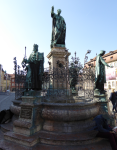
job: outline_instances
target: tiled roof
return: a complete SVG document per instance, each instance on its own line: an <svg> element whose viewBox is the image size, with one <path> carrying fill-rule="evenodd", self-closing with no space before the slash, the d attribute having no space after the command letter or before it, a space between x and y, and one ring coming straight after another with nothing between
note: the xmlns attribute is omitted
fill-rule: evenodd
<svg viewBox="0 0 117 150"><path fill-rule="evenodd" d="M117 50L113 51L111 51L108 53L102 56L103 58L108 59L104 61L107 62L107 63L113 61L115 61L115 59L110 60L109 58L111 58L108 56L114 56L115 53L117 56ZM89 59L91 60L86 63L86 64L96 61L96 57L92 58L94 59ZM106 57L108 58L105 58Z"/></svg>
<svg viewBox="0 0 117 150"><path fill-rule="evenodd" d="M9 74L11 78L14 78L15 76L15 74Z"/></svg>

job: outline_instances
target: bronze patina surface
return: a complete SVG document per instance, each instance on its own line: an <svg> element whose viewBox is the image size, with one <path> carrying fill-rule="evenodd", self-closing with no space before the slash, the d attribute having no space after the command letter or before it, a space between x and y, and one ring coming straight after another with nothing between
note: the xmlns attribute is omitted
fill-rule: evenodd
<svg viewBox="0 0 117 150"><path fill-rule="evenodd" d="M54 13L54 7L53 5L51 10L52 24L52 29L51 44L51 48L55 46L58 47L65 47L65 43L66 29L66 24L64 19L61 15L60 17L61 10L59 9L57 10L57 14Z"/></svg>

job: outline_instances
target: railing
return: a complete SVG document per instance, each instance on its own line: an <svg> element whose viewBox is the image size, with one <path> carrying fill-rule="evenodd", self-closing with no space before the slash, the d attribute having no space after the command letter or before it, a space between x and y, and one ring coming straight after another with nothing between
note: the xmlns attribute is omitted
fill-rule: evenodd
<svg viewBox="0 0 117 150"><path fill-rule="evenodd" d="M66 99L66 97L68 97L75 91L77 96L88 100L88 99L92 100L94 95L94 90L95 72L95 68L89 64L89 66L83 68L77 57L76 59L76 53L75 55L75 60L72 56L72 60L69 65L65 66L59 64L59 62L57 62L58 66L55 68L50 69L49 67L45 68L44 67L44 72L42 76L42 88L41 93L42 99L45 99L49 100L53 98L54 99ZM20 70L21 67L17 65L17 61L15 56L14 61L15 79L15 99L21 99L24 89L25 91L25 86L26 76L27 72L23 70Z"/></svg>

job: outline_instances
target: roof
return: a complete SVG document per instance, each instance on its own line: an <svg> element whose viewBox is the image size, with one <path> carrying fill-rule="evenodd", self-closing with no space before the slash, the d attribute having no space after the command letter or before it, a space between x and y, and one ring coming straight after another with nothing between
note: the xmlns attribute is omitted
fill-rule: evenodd
<svg viewBox="0 0 117 150"><path fill-rule="evenodd" d="M115 51L110 51L110 52L102 56L104 58L108 58L108 59L104 61L108 63L116 60L117 60L117 56L115 59L111 60L110 60L108 56L114 56L114 54L117 54L117 50L113 50ZM88 64L92 62L96 61L96 57L92 58L94 59L89 59L91 60L86 63L87 64Z"/></svg>
<svg viewBox="0 0 117 150"><path fill-rule="evenodd" d="M16 77L15 76L15 74L7 74L12 78Z"/></svg>

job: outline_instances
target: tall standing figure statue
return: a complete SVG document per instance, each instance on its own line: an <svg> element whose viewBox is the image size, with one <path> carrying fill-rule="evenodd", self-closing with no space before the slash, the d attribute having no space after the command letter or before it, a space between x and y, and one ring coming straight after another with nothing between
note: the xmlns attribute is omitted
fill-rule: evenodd
<svg viewBox="0 0 117 150"><path fill-rule="evenodd" d="M61 15L60 17L61 10L59 9L57 10L57 14L54 13L54 7L53 5L51 10L52 24L52 31L51 44L51 48L55 46L56 47L65 47L65 43L66 29L66 24L64 19Z"/></svg>
<svg viewBox="0 0 117 150"><path fill-rule="evenodd" d="M27 70L26 81L25 87L26 91L31 90L29 89L36 90L41 90L42 88L42 75L44 72L44 55L43 53L39 53L38 50L38 46L39 45L35 44L33 46L33 51L30 55L28 59L24 58L22 62L22 66L23 65L25 64L26 68L25 69Z"/></svg>
<svg viewBox="0 0 117 150"><path fill-rule="evenodd" d="M106 63L102 57L105 53L105 51L103 50L101 50L99 56L98 54L96 58L96 62L95 73L96 71L95 80L95 89L94 94L99 95L105 94L104 85L104 83L106 83L105 66L113 68L111 67L113 66L110 66Z"/></svg>

